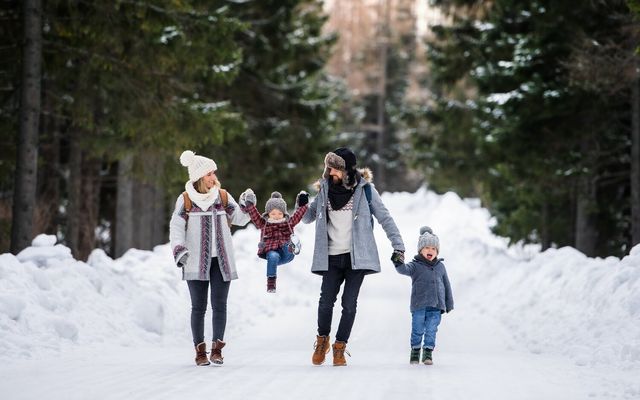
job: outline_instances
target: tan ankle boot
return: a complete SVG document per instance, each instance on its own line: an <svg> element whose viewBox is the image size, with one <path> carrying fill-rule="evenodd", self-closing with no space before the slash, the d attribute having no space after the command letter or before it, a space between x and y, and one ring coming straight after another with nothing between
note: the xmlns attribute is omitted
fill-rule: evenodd
<svg viewBox="0 0 640 400"><path fill-rule="evenodd" d="M210 363L207 358L206 347L206 343L202 342L195 346L196 355L195 362L197 366L205 366L210 364Z"/></svg>
<svg viewBox="0 0 640 400"><path fill-rule="evenodd" d="M329 336L319 336L318 334L316 341L314 345L314 352L312 357L312 361L313 365L321 365L325 360L325 355L329 352L330 346L330 340Z"/></svg>
<svg viewBox="0 0 640 400"><path fill-rule="evenodd" d="M345 352L350 355L348 351L346 351L346 342L336 341L333 346L333 366L347 366L346 360L344 356Z"/></svg>
<svg viewBox="0 0 640 400"><path fill-rule="evenodd" d="M212 347L210 359L212 363L219 365L223 364L223 358L221 352L222 348L226 345L226 343L218 339L216 340L217 341L212 343Z"/></svg>

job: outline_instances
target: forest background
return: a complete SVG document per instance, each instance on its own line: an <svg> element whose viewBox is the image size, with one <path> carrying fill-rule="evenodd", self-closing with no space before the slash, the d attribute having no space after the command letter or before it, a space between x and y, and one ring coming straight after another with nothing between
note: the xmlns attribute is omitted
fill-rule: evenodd
<svg viewBox="0 0 640 400"><path fill-rule="evenodd" d="M183 190L186 174L177 157L188 148L216 160L222 185L235 195L251 186L262 204L274 189L281 192L293 207L293 195L320 177L324 153L342 145L355 149L361 166L371 166L379 191L413 191L425 184L437 192L454 191L463 197L479 198L495 217L494 231L514 242L539 243L542 249L571 245L589 256L622 256L640 241L640 82L639 77L640 1L378 0L212 0L117 0L106 2L86 0L6 0L0 4L0 252L20 252L39 233L54 234L82 260L96 247L116 258L130 248L148 249L167 241L167 223L177 195Z"/></svg>

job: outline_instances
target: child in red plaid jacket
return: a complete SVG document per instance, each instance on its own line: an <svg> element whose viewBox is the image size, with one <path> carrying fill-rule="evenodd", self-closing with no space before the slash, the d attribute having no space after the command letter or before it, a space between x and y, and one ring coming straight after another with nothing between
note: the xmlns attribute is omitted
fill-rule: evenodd
<svg viewBox="0 0 640 400"><path fill-rule="evenodd" d="M279 192L273 192L270 199L266 202L264 215L259 213L255 205L257 198L250 188L240 195L240 203L242 210L248 213L252 221L261 232L261 238L258 248L258 256L267 260L267 292L274 293L276 289L277 266L293 261L294 255L293 250L290 246L290 241L293 229L300 221L308 208L308 193L301 191L296 198L297 207L292 217L288 215L286 203Z"/></svg>

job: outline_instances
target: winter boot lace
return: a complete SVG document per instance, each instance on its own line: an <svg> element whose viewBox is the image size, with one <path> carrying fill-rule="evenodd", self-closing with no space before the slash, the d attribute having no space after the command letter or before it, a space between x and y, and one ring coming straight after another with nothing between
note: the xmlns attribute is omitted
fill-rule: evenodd
<svg viewBox="0 0 640 400"><path fill-rule="evenodd" d="M267 280L267 292L270 293L275 293L276 291L276 277L268 277Z"/></svg>
<svg viewBox="0 0 640 400"><path fill-rule="evenodd" d="M346 360L344 355L345 353L350 356L350 353L346 349L346 342L336 341L333 346L333 366L347 366Z"/></svg>
<svg viewBox="0 0 640 400"><path fill-rule="evenodd" d="M411 348L410 357L410 364L419 364L420 360L420 348Z"/></svg>
<svg viewBox="0 0 640 400"><path fill-rule="evenodd" d="M329 352L330 346L329 347L330 340L329 336L322 336L318 335L315 343L314 344L314 352L312 357L312 361L313 365L320 365L324 363L326 354Z"/></svg>
<svg viewBox="0 0 640 400"><path fill-rule="evenodd" d="M195 346L196 355L195 362L197 366L205 366L210 364L210 363L207 358L206 346L207 345L203 342Z"/></svg>
<svg viewBox="0 0 640 400"><path fill-rule="evenodd" d="M216 341L212 343L212 349L210 359L214 364L221 365L223 364L223 358L221 352L222 348L226 345L226 343L218 339Z"/></svg>
<svg viewBox="0 0 640 400"><path fill-rule="evenodd" d="M432 349L425 348L423 349L422 358L422 362L426 365L431 365L433 364L432 357Z"/></svg>

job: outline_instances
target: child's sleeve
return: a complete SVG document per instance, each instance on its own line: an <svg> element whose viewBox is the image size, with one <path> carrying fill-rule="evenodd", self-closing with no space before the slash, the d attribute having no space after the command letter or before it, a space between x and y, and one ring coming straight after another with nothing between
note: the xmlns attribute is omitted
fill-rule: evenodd
<svg viewBox="0 0 640 400"><path fill-rule="evenodd" d="M308 207L302 218L302 222L306 224L310 223L315 221L316 217L317 208L318 204L317 204L319 196L320 195L316 195L313 199L313 200L308 203Z"/></svg>
<svg viewBox="0 0 640 400"><path fill-rule="evenodd" d="M233 225L242 226L246 225L249 221L249 219L245 213L241 209L239 205L235 200L231 194L227 192L228 202L227 206L225 210L230 220Z"/></svg>
<svg viewBox="0 0 640 400"><path fill-rule="evenodd" d="M446 311L447 313L454 309L454 304L451 286L448 277L446 270L443 265L444 272L443 276L443 280L445 289L445 301Z"/></svg>
<svg viewBox="0 0 640 400"><path fill-rule="evenodd" d="M304 206L298 207L291 218L289 222L292 228L296 226L300 221L304 215L310 205L306 204Z"/></svg>
<svg viewBox="0 0 640 400"><path fill-rule="evenodd" d="M414 270L414 267L413 262L412 262L405 264L400 264L402 263L395 264L395 268L397 272L403 275L411 276Z"/></svg>
<svg viewBox="0 0 640 400"><path fill-rule="evenodd" d="M244 210L248 212L248 213L251 220L258 229L262 229L264 227L265 223L264 219L262 217L254 204L249 203Z"/></svg>

